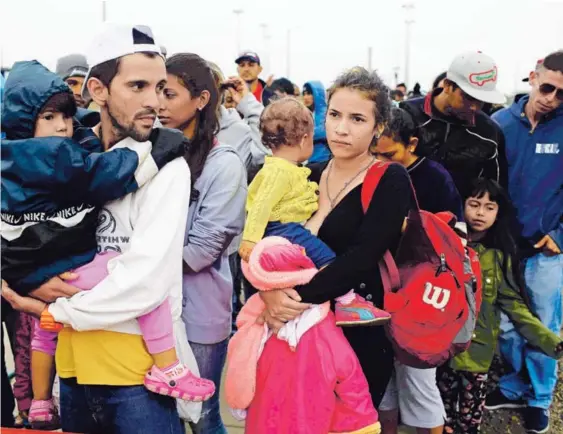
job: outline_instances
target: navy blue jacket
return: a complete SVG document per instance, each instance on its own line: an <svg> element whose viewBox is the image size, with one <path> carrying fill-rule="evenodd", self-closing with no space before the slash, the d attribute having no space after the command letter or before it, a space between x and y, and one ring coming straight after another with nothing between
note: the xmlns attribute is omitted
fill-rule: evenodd
<svg viewBox="0 0 563 434"><path fill-rule="evenodd" d="M456 215L458 221L464 222L464 211L461 197L451 176L445 168L438 163L425 157L421 157L407 168L410 177L414 188L420 209L434 213L445 211L449 211Z"/></svg>
<svg viewBox="0 0 563 434"><path fill-rule="evenodd" d="M549 233L559 247L563 249L563 226L562 222L563 208L563 106L547 115L533 130L524 110L530 96L525 96L508 108L496 112L493 117L503 131L506 141L506 153L508 162L509 192L517 213L523 231L522 235L532 245Z"/></svg>
<svg viewBox="0 0 563 434"><path fill-rule="evenodd" d="M187 145L181 132L162 129L153 130L151 154L140 163L138 153L125 147L102 153L102 144L89 129L77 128L73 139L57 137L33 138L35 121L43 106L51 96L63 92L70 92L68 86L56 75L36 61L16 63L5 85L2 109L2 128L8 139L1 142L1 186L2 276L15 291L26 294L54 276L92 261L96 251L97 207L134 191L156 174L164 164L182 155ZM143 165L143 177L138 177L142 164L153 167L149 177Z"/></svg>

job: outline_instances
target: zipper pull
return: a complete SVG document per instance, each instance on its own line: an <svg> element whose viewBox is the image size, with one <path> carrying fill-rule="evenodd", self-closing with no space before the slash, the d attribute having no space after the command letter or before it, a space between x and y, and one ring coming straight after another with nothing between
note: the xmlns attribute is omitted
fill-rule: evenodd
<svg viewBox="0 0 563 434"><path fill-rule="evenodd" d="M449 268L447 264L445 254L442 253L440 256L440 272L446 272L448 269Z"/></svg>
<svg viewBox="0 0 563 434"><path fill-rule="evenodd" d="M445 254L442 253L440 256L440 264L437 269L435 276L437 277L442 273L448 271L448 267L446 261Z"/></svg>

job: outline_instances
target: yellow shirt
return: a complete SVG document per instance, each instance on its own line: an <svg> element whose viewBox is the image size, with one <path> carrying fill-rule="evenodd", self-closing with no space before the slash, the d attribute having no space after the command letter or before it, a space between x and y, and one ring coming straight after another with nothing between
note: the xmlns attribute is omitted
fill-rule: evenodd
<svg viewBox="0 0 563 434"><path fill-rule="evenodd" d="M268 222L294 223L301 223L306 221L318 210L318 184L307 179L311 172L308 168L298 166L282 158L266 156L264 165L249 186L246 206L247 214L245 228L243 234L243 240L256 243L262 239Z"/></svg>
<svg viewBox="0 0 563 434"><path fill-rule="evenodd" d="M57 372L61 378L69 378L76 377L78 384L123 386L142 385L144 377L153 364L153 359L146 349L142 336L101 330L78 332L66 326L59 334L56 355Z"/></svg>

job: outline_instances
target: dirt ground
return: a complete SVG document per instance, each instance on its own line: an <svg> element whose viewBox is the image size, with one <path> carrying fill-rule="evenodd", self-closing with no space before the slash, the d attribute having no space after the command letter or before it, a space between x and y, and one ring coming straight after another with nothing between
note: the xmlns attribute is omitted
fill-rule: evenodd
<svg viewBox="0 0 563 434"><path fill-rule="evenodd" d="M523 421L519 412L515 410L513 411L507 410L503 411L486 412L484 418L484 422L481 429L481 434L527 434L523 426ZM563 434L563 363L559 363L559 381L554 396L554 401L551 408L551 418L550 422L551 428L549 434Z"/></svg>

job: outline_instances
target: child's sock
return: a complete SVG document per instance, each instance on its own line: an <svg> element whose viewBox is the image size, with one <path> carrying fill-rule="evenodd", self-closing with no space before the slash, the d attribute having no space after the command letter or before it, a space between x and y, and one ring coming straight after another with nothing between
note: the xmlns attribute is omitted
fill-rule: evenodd
<svg viewBox="0 0 563 434"><path fill-rule="evenodd" d="M355 298L355 294L353 290L351 290L346 294L337 298L336 297L336 301L340 303L340 304L347 305L351 304L354 300Z"/></svg>
<svg viewBox="0 0 563 434"><path fill-rule="evenodd" d="M187 368L179 361L176 361L176 362L169 366L161 369L162 372L169 378L175 378L180 376L184 373Z"/></svg>

